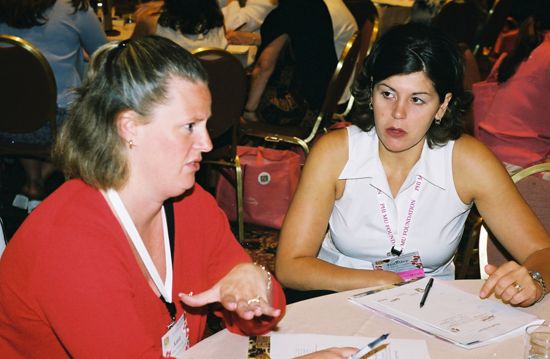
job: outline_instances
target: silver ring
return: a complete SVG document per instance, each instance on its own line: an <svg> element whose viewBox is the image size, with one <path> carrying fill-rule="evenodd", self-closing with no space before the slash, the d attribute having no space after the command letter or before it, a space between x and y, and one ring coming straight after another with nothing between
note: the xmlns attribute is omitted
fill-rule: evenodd
<svg viewBox="0 0 550 359"><path fill-rule="evenodd" d="M248 300L247 303L249 305L253 303L255 303L259 304L260 302L260 296L258 296L254 298Z"/></svg>
<svg viewBox="0 0 550 359"><path fill-rule="evenodd" d="M517 293L520 293L524 288L516 281L515 280L512 284L512 286L516 289Z"/></svg>

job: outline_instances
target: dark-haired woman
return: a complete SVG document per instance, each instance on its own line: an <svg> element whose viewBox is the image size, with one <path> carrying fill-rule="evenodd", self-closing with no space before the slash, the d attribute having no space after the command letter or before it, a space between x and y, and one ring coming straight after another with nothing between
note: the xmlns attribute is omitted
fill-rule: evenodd
<svg viewBox="0 0 550 359"><path fill-rule="evenodd" d="M98 47L107 42L106 37L96 16L86 0L0 0L0 34L14 35L20 37L29 42L40 50L49 62L55 76L57 87L57 122L61 123L67 106L71 99L70 88L80 85L84 67L83 50L91 55ZM44 195L43 182L53 170L53 166L49 163L37 160L25 159L22 162L27 177L22 192L32 200L40 200ZM48 143L52 141L51 134L49 126L45 126L32 134L15 135L0 133L0 141L5 142L38 143Z"/></svg>
<svg viewBox="0 0 550 359"><path fill-rule="evenodd" d="M486 144L507 167L512 172L525 167L550 160L550 123L548 116L550 109L550 0L539 0L531 2L539 5L532 9L532 15L522 23L515 48L508 54L502 55L493 72L488 80L474 85L473 90L476 97L474 101L474 117L476 125L476 133L479 139ZM489 86L496 88L494 92L489 91L483 92ZM482 107L481 103L490 103L489 107Z"/></svg>
<svg viewBox="0 0 550 359"><path fill-rule="evenodd" d="M136 11L136 28L132 37L136 37L153 34L170 39L189 51L204 47L212 47L225 49L227 45L224 26L224 18L217 0L164 0L139 5Z"/></svg>
<svg viewBox="0 0 550 359"><path fill-rule="evenodd" d="M480 293L481 298L494 293L513 305L528 306L544 297L545 286L534 277L550 278L550 237L521 197L501 164L482 143L462 133L463 97L463 59L456 44L436 29L418 24L408 24L389 29L374 46L352 91L357 101L353 126L328 133L319 140L308 157L298 188L284 222L277 254L276 271L278 279L287 287L303 290L320 289L338 291L398 282L409 278L409 272L422 276L416 265L422 262L425 275L454 279L453 257L462 235L465 220L474 203L500 242L518 260L498 267L489 264L484 270L490 275ZM403 260L408 263L402 270L391 271Z"/></svg>

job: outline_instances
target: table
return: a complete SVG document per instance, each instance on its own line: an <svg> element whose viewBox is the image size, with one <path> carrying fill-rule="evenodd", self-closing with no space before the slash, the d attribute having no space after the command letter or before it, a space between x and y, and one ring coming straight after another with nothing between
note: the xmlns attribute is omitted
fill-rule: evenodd
<svg viewBox="0 0 550 359"><path fill-rule="evenodd" d="M430 355L432 359L497 358L523 358L523 337L517 336L502 342L475 349L464 349L390 320L377 313L371 311L350 302L346 298L365 289L359 289L315 298L292 304L287 307L287 312L276 331L283 333L304 333L327 334L347 336L361 336L378 337L381 333L390 332L392 338L409 339L421 339L426 341ZM223 330L195 345L185 353L184 358L246 358L247 350L247 337L236 335ZM547 296L543 301L531 307L519 309L536 315L550 323L550 296ZM451 282L452 285L465 291L477 294L483 282L482 280L459 280Z"/></svg>

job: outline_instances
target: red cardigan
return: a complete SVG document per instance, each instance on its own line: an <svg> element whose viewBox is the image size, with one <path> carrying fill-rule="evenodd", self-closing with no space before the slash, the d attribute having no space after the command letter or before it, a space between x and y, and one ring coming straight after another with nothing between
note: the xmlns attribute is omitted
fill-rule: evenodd
<svg viewBox="0 0 550 359"><path fill-rule="evenodd" d="M10 242L0 262L0 358L32 357L55 358L67 357L88 358L161 358L161 338L166 332L170 319L165 306L153 292L138 265L122 229L100 192L78 180L73 180L64 184L38 207L23 224ZM232 235L225 216L208 193L197 184L184 198L174 204L175 222L175 245L173 291L179 319L185 309L191 346L201 340L205 329L207 308L188 308L176 300L179 292L201 292L211 287L237 263L251 261L249 257ZM281 318L265 318L246 321L222 309L222 314L229 330L237 333L254 335L263 333L273 328ZM285 301L281 286L274 280L273 306L284 310Z"/></svg>

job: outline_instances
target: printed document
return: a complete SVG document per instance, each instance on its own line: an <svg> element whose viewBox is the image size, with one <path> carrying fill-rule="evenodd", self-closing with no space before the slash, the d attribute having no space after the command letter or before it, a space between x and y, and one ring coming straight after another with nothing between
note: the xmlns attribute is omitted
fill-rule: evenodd
<svg viewBox="0 0 550 359"><path fill-rule="evenodd" d="M420 308L419 304L429 278L423 279L397 286L392 286L383 290L373 290L357 294L349 298L353 302L382 313L397 321L451 342L464 348L476 348L512 336L521 334L527 325L544 323L542 319L501 302L489 299L482 300L476 295L470 294L451 286L443 280L435 279L424 306Z"/></svg>

